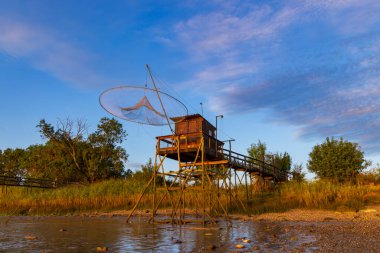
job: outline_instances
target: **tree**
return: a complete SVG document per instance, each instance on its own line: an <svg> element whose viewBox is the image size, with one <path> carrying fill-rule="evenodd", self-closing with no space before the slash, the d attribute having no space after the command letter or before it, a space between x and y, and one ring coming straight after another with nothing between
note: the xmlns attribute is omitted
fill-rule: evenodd
<svg viewBox="0 0 380 253"><path fill-rule="evenodd" d="M257 160L265 161L265 158L267 154L267 149L266 144L258 140L258 143L256 144L252 143L248 149L247 148L248 156Z"/></svg>
<svg viewBox="0 0 380 253"><path fill-rule="evenodd" d="M141 166L141 170L136 171L133 175L133 178L137 181L143 182L147 182L150 180L153 175L154 171L154 166L151 158L150 157L148 161L146 164L142 165Z"/></svg>
<svg viewBox="0 0 380 253"><path fill-rule="evenodd" d="M4 171L3 160L3 153L1 149L0 150L0 175L3 175Z"/></svg>
<svg viewBox="0 0 380 253"><path fill-rule="evenodd" d="M280 170L286 172L286 173L290 173L292 162L290 155L286 152L283 153L276 153L274 156L274 163L273 165Z"/></svg>
<svg viewBox="0 0 380 253"><path fill-rule="evenodd" d="M88 140L91 147L87 149L86 157L85 161L87 165L92 181L96 178L100 179L112 177L119 177L124 174L124 164L127 160L128 156L125 150L117 144L121 144L127 135L119 122L114 119L102 118L99 123L95 132L89 135Z"/></svg>
<svg viewBox="0 0 380 253"><path fill-rule="evenodd" d="M127 135L123 129L121 124L114 119L102 118L99 123L95 132L86 137L87 127L83 120L73 121L69 119L58 122L57 129L42 119L37 126L40 130L41 136L47 140L43 148L45 153L41 155L40 149L35 147L30 150L30 155L35 157L37 155L41 158L39 161L45 169L43 174L52 176L60 181L68 182L73 181L83 181L92 182L113 177L122 177L124 174L124 163L128 157L125 149L118 145L124 140Z"/></svg>
<svg viewBox="0 0 380 253"><path fill-rule="evenodd" d="M26 169L24 163L25 155L25 151L22 149L17 148L15 149L11 149L9 148L4 150L1 157L2 169L2 174L6 176L17 176L21 177L26 175Z"/></svg>
<svg viewBox="0 0 380 253"><path fill-rule="evenodd" d="M303 171L303 164L301 163L299 164L294 164L293 166L293 170L290 172L292 180L297 182L301 182L305 181L305 173L301 172Z"/></svg>
<svg viewBox="0 0 380 253"><path fill-rule="evenodd" d="M126 132L123 130L122 125L117 120L104 117L102 118L101 118L96 130L95 133L89 135L89 138L90 142L96 145L105 146L111 146L115 147L117 144L121 144L123 141L127 136Z"/></svg>
<svg viewBox="0 0 380 253"><path fill-rule="evenodd" d="M78 149L81 144L83 140L83 135L87 128L85 122L82 120L78 120L75 122L67 118L66 120L59 120L57 126L57 130L50 124L46 123L46 122L43 118L37 126L40 130L41 136L49 141L48 142L47 145L55 146L62 157L65 155L69 155L75 167L76 172L82 174L82 176L86 176L85 168L81 163L81 157L80 152Z"/></svg>
<svg viewBox="0 0 380 253"><path fill-rule="evenodd" d="M326 138L325 142L319 145L314 146L311 153L309 155L308 166L308 170L317 174L318 177L324 179L332 179L340 181L340 182L354 179L359 173L370 165L370 163L364 159L364 151L363 153L358 145L359 144L346 141L341 138L337 140L333 138Z"/></svg>
<svg viewBox="0 0 380 253"><path fill-rule="evenodd" d="M274 166L280 170L284 171L289 174L291 168L292 160L290 156L287 152L274 154L269 152L267 152L267 148L266 143L262 142L259 139L257 144L252 143L248 149L247 148L248 156L249 156L254 159L258 160L263 161L269 164L273 164Z"/></svg>

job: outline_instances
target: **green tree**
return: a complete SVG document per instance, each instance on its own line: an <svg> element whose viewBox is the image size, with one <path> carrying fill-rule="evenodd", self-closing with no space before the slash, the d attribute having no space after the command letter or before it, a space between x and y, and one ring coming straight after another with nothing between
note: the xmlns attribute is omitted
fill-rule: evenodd
<svg viewBox="0 0 380 253"><path fill-rule="evenodd" d="M262 142L258 140L257 144L254 143L250 145L251 146L247 149L248 155L248 156L253 158L257 160L263 161L269 164L272 164L280 170L284 171L289 174L291 168L292 160L290 156L287 152L274 154L270 152L267 151L267 148L266 143Z"/></svg>
<svg viewBox="0 0 380 253"><path fill-rule="evenodd" d="M154 166L151 158L150 157L148 161L146 164L142 165L141 166L141 170L136 171L133 175L133 178L137 181L143 182L147 182L150 180L153 175L154 171Z"/></svg>
<svg viewBox="0 0 380 253"><path fill-rule="evenodd" d="M301 163L299 164L294 164L293 167L292 171L290 172L291 178L293 181L300 182L304 182L305 180L305 173L303 173L303 164Z"/></svg>
<svg viewBox="0 0 380 253"><path fill-rule="evenodd" d="M257 160L265 161L265 160L267 153L267 147L265 143L258 140L258 144L252 143L248 149L247 148L248 156Z"/></svg>
<svg viewBox="0 0 380 253"><path fill-rule="evenodd" d="M3 175L4 171L3 160L3 153L1 149L0 152L0 175Z"/></svg>
<svg viewBox="0 0 380 253"><path fill-rule="evenodd" d="M119 177L125 174L124 169L124 164L127 160L128 156L125 150L117 144L121 144L127 135L119 122L114 119L102 118L99 123L95 132L89 135L88 140L91 147L88 148L85 155L86 159L84 159L87 165L87 166L91 181L112 177Z"/></svg>
<svg viewBox="0 0 380 253"><path fill-rule="evenodd" d="M41 120L37 127L39 128L42 137L47 140L44 146L44 152L43 159L39 161L44 165L44 172L52 177L64 182L77 181L83 181L92 182L113 177L122 177L124 174L124 164L128 157L125 149L119 146L127 135L123 129L121 124L114 119L102 118L99 123L95 132L86 137L85 133L87 129L86 124L81 119L75 122L69 119L59 122L56 129L44 120ZM36 146L32 151L31 156L41 155ZM49 168L47 173L46 168Z"/></svg>
<svg viewBox="0 0 380 253"><path fill-rule="evenodd" d="M280 170L286 172L286 173L290 173L292 162L290 155L286 152L283 153L276 153L274 156L274 163L273 165Z"/></svg>
<svg viewBox="0 0 380 253"><path fill-rule="evenodd" d="M2 174L8 176L18 176L22 177L26 175L27 172L25 166L24 162L25 160L25 151L22 149L17 148L15 149L11 149L9 148L4 150L1 157L2 163Z"/></svg>
<svg viewBox="0 0 380 253"><path fill-rule="evenodd" d="M127 136L126 132L124 131L121 123L114 119L111 119L104 117L100 119L100 123L98 124L97 129L94 133L89 135L89 141L93 144L100 146L110 146L114 147L118 144L121 144Z"/></svg>
<svg viewBox="0 0 380 253"><path fill-rule="evenodd" d="M364 155L357 143L354 143L346 141L341 138L337 140L333 138L326 138L325 142L319 145L314 146L311 153L309 155L308 166L308 170L315 173L319 178L326 179L332 179L340 181L340 182L354 179L359 173L370 165L370 163L364 159Z"/></svg>

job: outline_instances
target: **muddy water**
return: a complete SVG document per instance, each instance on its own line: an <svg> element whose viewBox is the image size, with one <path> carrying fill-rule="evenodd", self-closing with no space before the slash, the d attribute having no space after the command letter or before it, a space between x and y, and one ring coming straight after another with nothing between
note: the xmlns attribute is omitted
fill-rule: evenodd
<svg viewBox="0 0 380 253"><path fill-rule="evenodd" d="M275 223L234 220L229 224L221 222L216 225L203 227L199 225L189 225L183 226L163 224L158 225L148 224L144 218L136 218L130 223L125 222L125 217L0 217L0 252L96 252L98 247L106 246L109 252L199 252L210 251L213 247L215 252L248 252L257 251L266 252L271 251L276 252L303 251L310 252L314 250L304 245L316 240L313 236L300 234L290 228L292 223ZM244 245L244 249L235 249L236 244ZM250 241L243 242L243 238L249 238Z"/></svg>

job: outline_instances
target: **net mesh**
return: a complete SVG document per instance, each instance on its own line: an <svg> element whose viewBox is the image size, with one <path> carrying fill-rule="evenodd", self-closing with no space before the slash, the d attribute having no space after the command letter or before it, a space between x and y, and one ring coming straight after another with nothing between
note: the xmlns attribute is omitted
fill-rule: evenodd
<svg viewBox="0 0 380 253"><path fill-rule="evenodd" d="M100 103L104 109L115 116L126 120L143 124L154 125L167 125L167 121L156 91L152 89L144 87L127 86L123 86L110 89L105 91L101 94L99 99ZM166 93L158 91L166 112L169 118L181 116L188 114L186 106L180 101Z"/></svg>

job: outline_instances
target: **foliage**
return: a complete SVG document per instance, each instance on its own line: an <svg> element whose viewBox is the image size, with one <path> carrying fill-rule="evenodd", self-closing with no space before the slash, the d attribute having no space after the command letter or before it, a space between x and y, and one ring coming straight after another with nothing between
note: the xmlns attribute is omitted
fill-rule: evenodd
<svg viewBox="0 0 380 253"><path fill-rule="evenodd" d="M148 161L146 164L142 165L141 166L141 170L134 171L136 172L132 174L132 179L140 183L146 183L152 178L154 171L154 165L151 158L150 157ZM163 186L164 184L164 182L163 177L158 174L156 177L156 185ZM165 182L168 184L172 183L168 180Z"/></svg>
<svg viewBox="0 0 380 253"><path fill-rule="evenodd" d="M125 179L112 179L85 185L73 184L53 190L31 189L16 187L8 187L7 191L0 191L0 215L38 215L61 214L75 214L94 211L130 210L138 200L145 185L131 178ZM337 184L330 181L319 180L311 182L301 182L289 181L280 185L277 190L253 195L249 207L249 213L275 212L284 211L295 208L344 210L358 210L367 205L378 203L380 196L380 186L372 186L359 184L355 185L349 183L343 184ZM197 191L188 191L186 195L186 204L193 208L202 206L202 199L197 196ZM152 206L152 191L143 197L138 209L143 210ZM231 211L238 213L244 212L237 200L232 202ZM229 198L226 192L220 195L220 201L222 205L229 203ZM235 193L241 196L245 196L246 187L239 187ZM163 208L171 205L170 198L165 198L162 203ZM166 191L157 191L157 199L161 199Z"/></svg>
<svg viewBox="0 0 380 253"><path fill-rule="evenodd" d="M273 153L267 151L267 148L266 143L262 142L259 139L256 145L256 143L251 144L249 148L247 150L249 158L250 157L256 160L258 160L263 161L267 163L272 164L279 169L288 173L289 173L291 168L292 160L290 156L287 152L281 153L277 153L273 154Z"/></svg>
<svg viewBox="0 0 380 253"><path fill-rule="evenodd" d="M364 152L361 151L358 144L346 141L342 139L337 140L333 138L326 138L325 142L319 145L314 146L312 151L309 155L308 166L308 170L317 174L318 177L322 179L332 179L340 181L340 182L354 179L361 171L368 167L370 163L364 159Z"/></svg>
<svg viewBox="0 0 380 253"><path fill-rule="evenodd" d="M274 166L281 170L282 171L284 171L288 173L290 172L292 163L292 160L290 156L287 152L283 152L285 153L277 153L273 156L274 162Z"/></svg>
<svg viewBox="0 0 380 253"><path fill-rule="evenodd" d="M301 172L303 171L303 167L302 163L298 164L294 164L293 166L293 170L290 173L292 181L294 181L300 183L305 181L305 173Z"/></svg>
<svg viewBox="0 0 380 253"><path fill-rule="evenodd" d="M380 166L378 163L376 167L371 169L368 171L363 172L358 175L357 178L358 183L365 184L376 184L374 185L380 184Z"/></svg>
<svg viewBox="0 0 380 253"><path fill-rule="evenodd" d="M254 159L264 161L267 154L267 149L266 144L258 140L258 143L256 144L254 143L253 142L247 150L248 154L248 156L254 158Z"/></svg>
<svg viewBox="0 0 380 253"><path fill-rule="evenodd" d="M3 157L3 152L0 148L0 175L3 175L4 173Z"/></svg>
<svg viewBox="0 0 380 253"><path fill-rule="evenodd" d="M85 122L81 120L73 121L69 119L59 121L56 128L42 119L37 126L46 143L39 145L32 145L25 149L6 149L0 156L0 170L2 174L13 176L22 176L57 179L59 183L78 182L92 182L105 179L121 177L126 175L130 175L130 171L124 172L124 163L128 157L125 149L118 145L128 136L123 129L121 124L114 119L102 118L99 123L95 132L85 136L87 129Z"/></svg>
<svg viewBox="0 0 380 253"><path fill-rule="evenodd" d="M18 149L13 149L7 148L9 149L6 149L2 152L0 160L1 164L0 166L1 170L1 174L5 175L14 176L24 176L26 173L24 166L25 150L17 148Z"/></svg>
<svg viewBox="0 0 380 253"><path fill-rule="evenodd" d="M142 165L141 166L141 170L136 171L132 176L133 179L140 182L145 183L149 181L152 177L154 172L154 166L151 158L150 157L148 161L146 164Z"/></svg>

